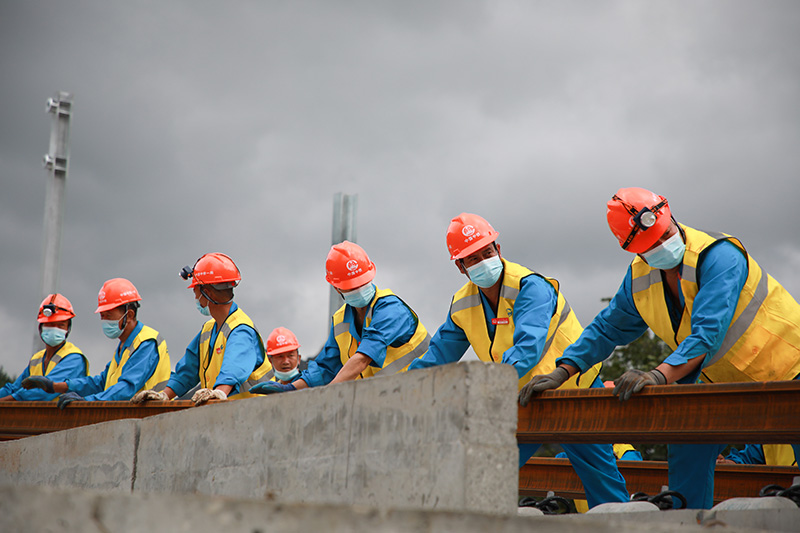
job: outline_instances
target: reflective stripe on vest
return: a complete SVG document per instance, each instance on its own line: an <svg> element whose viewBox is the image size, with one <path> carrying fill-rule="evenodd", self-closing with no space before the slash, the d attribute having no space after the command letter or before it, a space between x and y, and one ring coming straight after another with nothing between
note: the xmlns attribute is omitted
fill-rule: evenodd
<svg viewBox="0 0 800 533"><path fill-rule="evenodd" d="M148 326L144 325L129 346L125 348L119 359L119 364L114 357L110 363L105 383L104 390L108 389L117 383L127 362L143 342L153 340L156 344L158 356L158 362L156 368L139 391L152 389L159 392L165 389L170 376L171 365L166 342L157 331Z"/></svg>
<svg viewBox="0 0 800 533"><path fill-rule="evenodd" d="M377 375L386 376L405 371L412 361L420 357L427 351L430 340L430 336L414 311L403 300L398 297L400 301L415 317L417 325L414 333L409 341L397 347L387 346L386 354L382 369L369 365L356 379L371 377ZM350 333L350 322L344 322L346 305L343 305L333 316L333 330L335 339L339 348L341 362L343 366L357 351L359 344ZM381 297L396 296L390 289L378 289L365 316L363 328L367 328L371 324L374 307Z"/></svg>
<svg viewBox="0 0 800 533"><path fill-rule="evenodd" d="M791 380L800 373L800 307L782 286L764 271L747 252L739 240L726 234L706 232L680 225L686 237L686 249L680 281L680 289L684 297L684 307L677 332L672 326L666 301L666 288L662 285L661 270L650 268L638 255L631 264L633 300L638 312L653 332L674 350L691 334L691 319L694 299L699 291L696 268L704 253L716 243L725 240L737 246L747 258L748 272L745 284L739 295L733 318L719 349L710 359L700 375L705 382L726 382Z"/></svg>
<svg viewBox="0 0 800 533"><path fill-rule="evenodd" d="M227 339L232 331L241 326L248 326L255 331L258 341L260 351L263 358L263 363L253 370L246 381L239 384L239 392L228 397L231 399L240 399L255 396L248 392L252 386L263 381L269 381L267 374L271 372L272 368L266 356L261 336L249 316L238 307L234 312L228 315L217 336L212 350L210 346L210 341L215 324L215 319L210 319L203 325L199 341L199 362L198 373L201 388L213 389L222 366Z"/></svg>
<svg viewBox="0 0 800 533"><path fill-rule="evenodd" d="M504 267L502 284L498 300L497 321L494 338L490 338L484 310L478 287L472 282L467 283L454 295L450 310L450 317L465 333L478 358L486 362L502 362L503 354L513 346L514 322L513 312L516 299L519 293L522 280L531 275L539 276L550 284L557 293L557 306L548 326L548 330L539 363L519 379L518 386L522 387L535 375L549 373L555 369L555 360L562 354L564 349L577 340L583 330L580 323L566 300L559 290L559 284L557 280L545 277L518 264L502 259ZM599 373L603 364L599 363L582 375L577 374L565 382L561 388L589 388Z"/></svg>
<svg viewBox="0 0 800 533"><path fill-rule="evenodd" d="M67 341L62 346L51 358L48 363L46 372L43 373L42 366L45 350L42 350L33 355L29 363L28 368L30 376L47 376L63 358L74 353L79 355L83 358L87 377L89 374L89 364L88 360L79 348Z"/></svg>

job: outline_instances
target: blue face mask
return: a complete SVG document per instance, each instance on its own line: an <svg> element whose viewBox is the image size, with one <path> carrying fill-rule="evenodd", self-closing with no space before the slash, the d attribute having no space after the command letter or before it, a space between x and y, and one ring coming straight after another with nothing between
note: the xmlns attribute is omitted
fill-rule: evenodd
<svg viewBox="0 0 800 533"><path fill-rule="evenodd" d="M297 367L296 367L290 371L286 372L282 372L274 369L274 374L277 379L282 381L289 382L296 376L300 373Z"/></svg>
<svg viewBox="0 0 800 533"><path fill-rule="evenodd" d="M199 299L196 299L195 302L196 302L196 306L201 315L206 316L210 316L210 308L201 306Z"/></svg>
<svg viewBox="0 0 800 533"><path fill-rule="evenodd" d="M640 254L650 267L664 270L668 270L677 266L681 263L685 252L685 244L682 239L679 231L653 250Z"/></svg>
<svg viewBox="0 0 800 533"><path fill-rule="evenodd" d="M61 344L65 341L66 337L66 331L60 328L52 327L43 327L40 335L42 339L48 346L55 347Z"/></svg>
<svg viewBox="0 0 800 533"><path fill-rule="evenodd" d="M499 256L493 256L482 261L466 269L469 279L479 287L484 288L490 288L498 281L503 270L503 266L502 261Z"/></svg>
<svg viewBox="0 0 800 533"><path fill-rule="evenodd" d="M111 339L115 339L121 336L122 330L119 326L119 320L102 320L102 329L105 336Z"/></svg>
<svg viewBox="0 0 800 533"><path fill-rule="evenodd" d="M376 290L374 284L370 283L362 287L342 294L343 297L346 303L352 307L361 308L368 306L374 297Z"/></svg>

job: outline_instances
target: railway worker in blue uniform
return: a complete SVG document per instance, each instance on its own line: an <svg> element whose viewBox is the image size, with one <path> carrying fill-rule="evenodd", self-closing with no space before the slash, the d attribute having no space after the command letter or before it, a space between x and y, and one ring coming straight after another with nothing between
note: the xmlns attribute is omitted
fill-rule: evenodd
<svg viewBox="0 0 800 533"><path fill-rule="evenodd" d="M136 404L150 400L167 401L185 394L199 384L200 388L191 397L196 406L213 399L221 400L247 398L253 395L248 391L252 385L269 378L271 367L266 358L262 339L252 320L233 300L233 291L242 279L238 268L230 257L221 253L207 253L197 260L193 267L186 266L181 272L181 278L192 281L188 288L193 289L197 310L201 315L210 317L189 344L183 357L175 367L164 390L144 390L131 400Z"/></svg>
<svg viewBox="0 0 800 533"><path fill-rule="evenodd" d="M104 334L110 339L119 340L114 356L99 375L68 379L63 382L50 383L32 382L29 377L22 386L51 387L57 392L63 393L58 400L59 407L63 409L72 401L126 401L143 388L164 388L171 366L166 343L155 330L139 322L137 318L141 298L136 288L128 279L115 278L105 282L98 294L98 306L95 313L99 313Z"/></svg>
<svg viewBox="0 0 800 533"><path fill-rule="evenodd" d="M555 360L564 348L576 339L582 330L577 318L561 292L558 282L503 258L496 240L499 235L488 222L478 215L463 213L451 220L446 237L448 249L457 269L469 279L453 298L447 319L434 335L425 355L412 363L410 370L457 362L470 346L481 361L509 364L517 370L520 388L535 375L549 372L555 368ZM617 467L611 444L562 444L583 484L589 505L593 507L601 503L629 501L624 479ZM573 379L564 384L564 388L604 387L598 376L600 368L598 364L579 380ZM520 469L541 445L537 444L520 444L519 465Z"/></svg>
<svg viewBox="0 0 800 533"><path fill-rule="evenodd" d="M616 294L607 308L601 311L574 344L566 349L553 372L534 381L520 394L526 398L538 391L554 388L574 374L584 372L609 356L616 347L634 341L649 328L674 350L661 364L649 371L631 369L615 381L614 393L624 401L646 386L702 381L706 383L793 380L800 374L800 306L784 288L758 265L739 240L729 235L698 230L676 222L664 197L642 188L625 188L619 190L607 204L607 217L610 228L624 250L636 254ZM669 446L669 488L685 495L689 508L710 508L713 503L714 460L726 445L673 445Z"/></svg>
<svg viewBox="0 0 800 533"><path fill-rule="evenodd" d="M299 351L300 344L293 332L287 328L283 327L277 327L270 334L267 339L266 353L273 370L273 374L270 379L284 384L288 384L294 381L300 374L299 365L301 358Z"/></svg>
<svg viewBox="0 0 800 533"><path fill-rule="evenodd" d="M356 244L345 241L330 248L326 263L326 279L344 299L344 305L333 315L329 336L321 352L301 374L300 378L289 384L270 382L260 384L252 391L262 394L290 391L365 378L377 375L384 376L407 370L409 363L423 354L427 348L430 337L415 312L389 289L378 289L373 282L376 268L364 250Z"/></svg>
<svg viewBox="0 0 800 533"><path fill-rule="evenodd" d="M60 294L50 294L42 302L38 310L39 336L45 344L44 349L34 354L26 367L14 382L5 384L0 390L0 401L53 401L58 395L52 390L48 391L38 388L25 389L21 383L28 378L41 382L47 390L47 383L57 381L87 376L89 371L89 363L79 348L66 340L69 335L75 314L72 306L68 299Z"/></svg>
<svg viewBox="0 0 800 533"><path fill-rule="evenodd" d="M724 464L753 464L773 466L797 466L797 460L794 451L790 445L776 444L747 444L742 450L732 449L727 456L718 455L716 462Z"/></svg>

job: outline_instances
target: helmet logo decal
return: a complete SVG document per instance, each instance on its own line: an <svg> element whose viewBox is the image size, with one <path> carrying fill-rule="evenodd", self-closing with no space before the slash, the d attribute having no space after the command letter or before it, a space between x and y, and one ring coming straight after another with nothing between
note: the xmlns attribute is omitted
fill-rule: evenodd
<svg viewBox="0 0 800 533"><path fill-rule="evenodd" d="M98 299L104 301L105 301L106 297L105 291L101 290L98 295Z"/></svg>
<svg viewBox="0 0 800 533"><path fill-rule="evenodd" d="M469 237L471 236L475 233L475 229L473 225L465 225L462 229L462 233L465 237Z"/></svg>
<svg viewBox="0 0 800 533"><path fill-rule="evenodd" d="M279 345L284 344L285 344L286 340L286 337L283 335L278 335L276 338L276 340Z"/></svg>
<svg viewBox="0 0 800 533"><path fill-rule="evenodd" d="M353 259L350 259L346 264L346 268L351 272L357 269L358 269L359 266L357 261Z"/></svg>

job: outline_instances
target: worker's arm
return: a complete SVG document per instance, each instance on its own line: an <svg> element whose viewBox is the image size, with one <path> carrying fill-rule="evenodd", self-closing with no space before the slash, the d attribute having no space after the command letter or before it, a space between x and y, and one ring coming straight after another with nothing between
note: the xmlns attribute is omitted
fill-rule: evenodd
<svg viewBox="0 0 800 533"><path fill-rule="evenodd" d="M469 347L470 343L463 329L454 323L449 312L445 321L438 329L432 337L427 350L425 354L411 362L408 368L409 372L411 370L431 367L459 361Z"/></svg>
<svg viewBox="0 0 800 533"><path fill-rule="evenodd" d="M183 357L179 360L171 374L167 384L167 395L171 390L178 397L182 396L199 383L199 344L200 332L192 340L187 347Z"/></svg>
<svg viewBox="0 0 800 533"><path fill-rule="evenodd" d="M73 353L65 356L58 363L49 373L46 377L54 382L54 393L48 393L41 389L25 389L20 387L12 393L13 399L17 401L50 401L56 398L59 392L66 392L66 386L63 382L68 379L74 377L86 376L86 361L79 353ZM28 368L26 368L20 378L28 377Z"/></svg>
<svg viewBox="0 0 800 533"><path fill-rule="evenodd" d="M366 355L358 352L354 356L349 359L335 377L330 383L331 384L354 380L372 363L372 359Z"/></svg>
<svg viewBox="0 0 800 533"><path fill-rule="evenodd" d="M132 353L122 368L117 382L108 388L95 394L84 396L85 401L126 401L131 399L136 392L142 389L157 367L159 360L156 342L153 338L141 343L137 349Z"/></svg>

